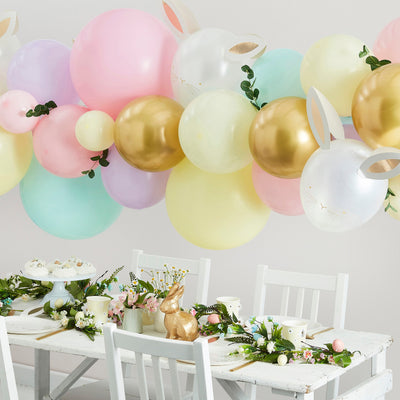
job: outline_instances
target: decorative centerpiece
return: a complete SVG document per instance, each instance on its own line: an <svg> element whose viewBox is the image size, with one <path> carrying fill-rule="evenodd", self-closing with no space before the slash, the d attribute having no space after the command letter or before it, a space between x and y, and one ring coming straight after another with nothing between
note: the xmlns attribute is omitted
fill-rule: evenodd
<svg viewBox="0 0 400 400"><path fill-rule="evenodd" d="M175 283L170 290L160 306L160 310L166 314L164 322L167 330L167 338L188 341L194 341L199 335L197 319L190 313L180 310L179 299L183 296L184 290L184 286L180 286L179 283Z"/></svg>
<svg viewBox="0 0 400 400"><path fill-rule="evenodd" d="M148 290L148 287L144 281L138 280L134 274L130 272L131 283L128 285L121 285L121 294L118 299L118 304L122 303L124 308L122 320L122 328L129 331L139 333L143 333L143 311L145 310L152 313L156 311L159 305L156 297L154 293ZM117 311L121 310L119 307Z"/></svg>
<svg viewBox="0 0 400 400"><path fill-rule="evenodd" d="M46 264L46 261L38 259L34 259L27 262L24 267L24 275L28 278L34 280L49 281L54 282L52 291L45 296L42 301L42 305L49 301L54 308L56 300L63 301L63 303L70 303L74 301L74 297L65 287L65 281L74 281L87 279L93 277L96 272L96 268L91 263L83 261L76 257L71 257L62 262L58 259Z"/></svg>

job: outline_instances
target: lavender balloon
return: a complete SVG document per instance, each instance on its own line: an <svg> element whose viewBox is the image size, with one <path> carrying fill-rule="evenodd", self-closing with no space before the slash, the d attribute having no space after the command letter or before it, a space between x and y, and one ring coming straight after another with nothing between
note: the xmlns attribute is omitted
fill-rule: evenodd
<svg viewBox="0 0 400 400"><path fill-rule="evenodd" d="M120 155L114 145L109 150L107 160L111 163L106 167L102 167L101 174L104 186L109 195L118 203L126 207L136 209L141 209L153 206L163 199L165 195L166 186L170 170L155 173L139 170L127 163Z"/></svg>
<svg viewBox="0 0 400 400"><path fill-rule="evenodd" d="M70 49L61 43L53 40L37 40L26 44L17 51L12 59L8 69L7 80L9 90L18 89L25 91L34 96L41 105L52 99L58 106L68 104L75 104L79 102L79 97L73 86L70 74Z"/></svg>

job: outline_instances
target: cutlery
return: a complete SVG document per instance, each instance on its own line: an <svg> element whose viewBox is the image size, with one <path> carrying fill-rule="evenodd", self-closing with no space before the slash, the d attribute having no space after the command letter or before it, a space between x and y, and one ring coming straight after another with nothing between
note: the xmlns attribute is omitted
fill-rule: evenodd
<svg viewBox="0 0 400 400"><path fill-rule="evenodd" d="M250 360L252 361L249 361L243 364L233 368L228 371L232 372L236 371L251 364L255 362L255 360Z"/></svg>
<svg viewBox="0 0 400 400"><path fill-rule="evenodd" d="M44 335L36 338L36 340L41 340L43 339L51 336L64 331L66 330L66 328L62 328L57 330Z"/></svg>
<svg viewBox="0 0 400 400"><path fill-rule="evenodd" d="M314 339L314 336L320 334L334 329L333 327L329 327L329 328L324 329L320 331L318 331L312 334L308 334L306 335L306 339L310 339L310 340Z"/></svg>

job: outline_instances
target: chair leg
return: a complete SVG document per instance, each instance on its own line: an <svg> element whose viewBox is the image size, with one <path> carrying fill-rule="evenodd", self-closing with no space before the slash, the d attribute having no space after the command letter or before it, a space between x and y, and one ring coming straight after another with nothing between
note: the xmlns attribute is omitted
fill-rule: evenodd
<svg viewBox="0 0 400 400"><path fill-rule="evenodd" d="M337 395L338 397L339 389L339 378L335 378L334 380L328 382L327 386L326 395L326 400L331 400L336 399Z"/></svg>
<svg viewBox="0 0 400 400"><path fill-rule="evenodd" d="M249 383L246 383L245 386L244 390L246 398L249 400L256 400L256 390L257 386L253 384Z"/></svg>

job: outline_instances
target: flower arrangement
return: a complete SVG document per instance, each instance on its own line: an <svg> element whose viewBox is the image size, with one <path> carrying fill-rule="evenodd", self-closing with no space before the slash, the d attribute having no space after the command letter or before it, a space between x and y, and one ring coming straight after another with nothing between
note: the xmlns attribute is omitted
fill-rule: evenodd
<svg viewBox="0 0 400 400"><path fill-rule="evenodd" d="M170 267L166 264L163 265L164 270L162 271L147 270L141 269L141 272L145 274L149 277L149 281L145 282L145 287L151 292L155 294L157 298L165 298L170 290L174 283L181 283L189 272L189 269L183 269L179 268L173 267L175 266ZM145 281L141 281L142 283Z"/></svg>
<svg viewBox="0 0 400 400"><path fill-rule="evenodd" d="M337 365L341 367L346 367L351 364L351 358L357 352L351 352L345 349L343 342L337 339L332 343L328 343L322 347L314 346L304 343L306 346L300 350L296 350L294 344L283 338L281 334L282 328L270 318L267 319L270 326L270 333L264 322L259 323L253 316L244 332L237 336L224 339L236 343L242 343L239 349L231 354L243 353L247 359L254 361L259 361L279 364L284 366L287 362L293 363L297 360L303 362L314 364L328 364Z"/></svg>
<svg viewBox="0 0 400 400"><path fill-rule="evenodd" d="M102 332L101 325L94 322L94 316L90 313L84 310L85 306L83 302L76 300L73 304L69 303L65 304L58 308L52 308L49 301L44 306L44 312L55 320L60 321L61 326L67 329L75 329L84 333L90 340L94 341L95 335Z"/></svg>
<svg viewBox="0 0 400 400"><path fill-rule="evenodd" d="M0 315L2 316L8 316L11 310L12 299L8 297L9 298L2 299L0 302Z"/></svg>
<svg viewBox="0 0 400 400"><path fill-rule="evenodd" d="M138 280L134 273L130 273L131 284L125 285L120 286L121 293L119 297L119 301L123 304L124 308L136 309L137 308L144 309L150 312L155 312L159 305L157 298L154 292L154 288L146 282L139 279Z"/></svg>

